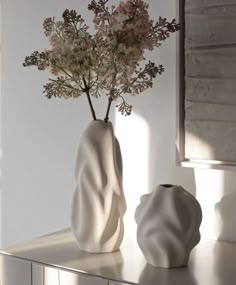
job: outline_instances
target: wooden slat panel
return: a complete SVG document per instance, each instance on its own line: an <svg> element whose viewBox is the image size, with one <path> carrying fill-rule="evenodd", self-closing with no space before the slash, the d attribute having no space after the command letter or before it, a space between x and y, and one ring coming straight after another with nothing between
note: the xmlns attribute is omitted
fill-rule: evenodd
<svg viewBox="0 0 236 285"><path fill-rule="evenodd" d="M236 1L235 4L229 5L216 6L204 7L199 7L186 10L186 16L190 15L209 16L220 16L222 17L235 16L236 12ZM201 23L202 26L202 24L204 25L206 23ZM226 21L228 20L226 19L225 19Z"/></svg>
<svg viewBox="0 0 236 285"><path fill-rule="evenodd" d="M236 149L235 145L236 137L236 123L227 122L207 121L189 121L185 120L185 154L186 158L191 159L195 159L227 161L236 161Z"/></svg>
<svg viewBox="0 0 236 285"><path fill-rule="evenodd" d="M236 78L236 47L231 47L229 48L212 48L197 50L190 50L187 52L185 57L186 61L186 77L211 78Z"/></svg>
<svg viewBox="0 0 236 285"><path fill-rule="evenodd" d="M190 159L207 160L236 161L236 147L234 142L236 141L236 37L236 0L186 0L185 3L185 158Z"/></svg>
<svg viewBox="0 0 236 285"><path fill-rule="evenodd" d="M186 96L185 96L187 100L203 102L210 103L214 103L231 104L236 105L236 79L224 79L204 78L185 78L185 88Z"/></svg>
<svg viewBox="0 0 236 285"><path fill-rule="evenodd" d="M235 122L236 124L236 106L234 105L215 104L213 103L204 103L198 102L186 101L185 104L186 120L197 120L222 121Z"/></svg>
<svg viewBox="0 0 236 285"><path fill-rule="evenodd" d="M211 46L231 44L236 44L236 11L233 14L231 9L225 16L223 13L220 13L220 7L219 9L219 15L207 15L209 14L202 15L198 15L194 14L186 15L185 20L186 27L185 30L185 47L188 48L192 47ZM236 4L235 7L235 11L236 9Z"/></svg>
<svg viewBox="0 0 236 285"><path fill-rule="evenodd" d="M236 0L186 0L185 3L185 8L186 10L194 8L202 8L216 6L223 6L232 5L236 4Z"/></svg>

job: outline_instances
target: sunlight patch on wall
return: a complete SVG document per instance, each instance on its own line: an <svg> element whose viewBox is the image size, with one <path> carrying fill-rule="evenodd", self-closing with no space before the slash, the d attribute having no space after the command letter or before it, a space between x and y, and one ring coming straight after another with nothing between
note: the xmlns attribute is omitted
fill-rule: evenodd
<svg viewBox="0 0 236 285"><path fill-rule="evenodd" d="M120 143L123 160L123 183L127 206L127 211L125 215L125 238L136 238L136 225L134 219L135 210L140 201L140 196L148 192L149 190L149 179L148 175L149 171L149 163L148 159L149 149L150 132L148 124L143 118L133 112L131 116L127 117L116 114L114 127L116 136Z"/></svg>
<svg viewBox="0 0 236 285"><path fill-rule="evenodd" d="M196 161L201 160L204 158L207 160L211 159L215 156L214 155L211 145L210 145L202 139L195 134L190 132L191 131L187 131L185 137L185 157L189 159L191 160L189 161Z"/></svg>

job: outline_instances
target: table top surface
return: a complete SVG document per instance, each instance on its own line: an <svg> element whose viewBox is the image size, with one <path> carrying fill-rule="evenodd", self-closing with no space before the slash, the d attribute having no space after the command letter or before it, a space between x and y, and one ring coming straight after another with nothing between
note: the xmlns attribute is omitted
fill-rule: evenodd
<svg viewBox="0 0 236 285"><path fill-rule="evenodd" d="M74 272L79 272L112 280L131 284L154 285L152 284L163 285L227 285L236 285L236 244L209 240L202 240L193 250L191 254L188 266L183 268L169 269L156 268L147 264L136 242L132 241L129 243L123 243L120 250L114 253L98 254L91 254L80 250L71 231L68 229L38 238L34 240L4 249L0 250L0 253L14 256L20 258L67 270Z"/></svg>

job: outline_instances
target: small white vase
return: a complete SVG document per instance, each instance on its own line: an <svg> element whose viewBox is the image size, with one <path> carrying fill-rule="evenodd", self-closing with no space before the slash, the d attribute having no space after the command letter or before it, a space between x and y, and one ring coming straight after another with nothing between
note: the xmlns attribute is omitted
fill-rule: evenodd
<svg viewBox="0 0 236 285"><path fill-rule="evenodd" d="M199 229L202 218L202 212L199 204L195 197L181 187L182 186L171 185L159 185L152 193L142 196L140 203L135 212L135 218L137 225L137 241L145 257L147 262L153 266L167 268L186 266L188 262L190 253L193 247L197 245L200 240L200 234Z"/></svg>
<svg viewBox="0 0 236 285"><path fill-rule="evenodd" d="M72 202L71 223L72 230L77 240L79 248L85 251L93 253L99 253L112 252L118 250L122 241L124 232L123 217L126 210L126 204L123 191L122 176L122 160L119 143L114 134L113 127L111 122L106 123L100 120L96 120L89 123L81 137L76 162L75 174L76 186Z"/></svg>

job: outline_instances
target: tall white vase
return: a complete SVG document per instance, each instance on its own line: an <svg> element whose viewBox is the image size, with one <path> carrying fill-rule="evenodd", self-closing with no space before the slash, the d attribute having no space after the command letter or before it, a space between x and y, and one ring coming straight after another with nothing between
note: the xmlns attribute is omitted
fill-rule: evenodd
<svg viewBox="0 0 236 285"><path fill-rule="evenodd" d="M72 202L71 224L72 230L77 240L79 248L85 251L93 253L99 253L112 252L118 250L122 241L124 232L123 217L126 210L126 204L123 191L122 178L122 160L119 143L114 134L113 127L111 122L106 123L100 120L90 122L82 135L79 147L76 161L75 176L76 186Z"/></svg>

